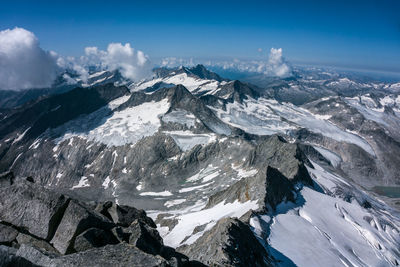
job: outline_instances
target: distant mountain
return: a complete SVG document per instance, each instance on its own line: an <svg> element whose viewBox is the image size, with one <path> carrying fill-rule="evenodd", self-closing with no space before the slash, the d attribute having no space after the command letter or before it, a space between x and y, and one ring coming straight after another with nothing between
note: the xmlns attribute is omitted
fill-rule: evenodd
<svg viewBox="0 0 400 267"><path fill-rule="evenodd" d="M219 75L206 69L203 65L199 64L194 67L188 68L183 66L176 68L174 68L170 69L162 67L160 68L156 68L154 71L156 75L156 77L161 78L167 77L168 76L182 74L184 73L190 76L202 79L211 80L215 80L220 82L227 79L222 79Z"/></svg>

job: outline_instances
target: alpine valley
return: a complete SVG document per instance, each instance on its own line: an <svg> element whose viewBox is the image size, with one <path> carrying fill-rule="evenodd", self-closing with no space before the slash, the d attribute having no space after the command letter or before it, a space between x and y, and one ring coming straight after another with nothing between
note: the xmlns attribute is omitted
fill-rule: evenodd
<svg viewBox="0 0 400 267"><path fill-rule="evenodd" d="M117 71L92 70L86 82L71 74L67 82L62 74L51 89L36 89L21 91L0 91L0 261L6 266L315 266L400 266L400 83L380 82L320 69L294 68L292 77L284 78L253 76L240 81L226 79L200 65L194 67L156 68L152 78L137 83L126 79Z"/></svg>

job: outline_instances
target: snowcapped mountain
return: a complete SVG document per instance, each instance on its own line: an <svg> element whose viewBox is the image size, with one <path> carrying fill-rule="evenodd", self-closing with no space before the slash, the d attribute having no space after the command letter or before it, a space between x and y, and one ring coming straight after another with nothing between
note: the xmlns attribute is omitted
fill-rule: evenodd
<svg viewBox="0 0 400 267"><path fill-rule="evenodd" d="M400 262L400 220L398 191L400 183L400 98L396 84L362 84L347 78L326 75L306 78L273 80L267 88L225 79L201 66L191 68L156 69L154 79L135 83L125 81L116 73L104 72L93 73L80 87L33 101L13 109L1 110L0 137L0 173L10 171L20 180L30 176L39 185L85 202L113 201L118 205L144 209L154 222L163 244L205 265L242 266L249 264L257 266L398 266ZM304 96L303 106L288 102L299 96ZM0 215L0 220L12 225L7 216ZM49 246L57 246L58 242L48 241Z"/></svg>

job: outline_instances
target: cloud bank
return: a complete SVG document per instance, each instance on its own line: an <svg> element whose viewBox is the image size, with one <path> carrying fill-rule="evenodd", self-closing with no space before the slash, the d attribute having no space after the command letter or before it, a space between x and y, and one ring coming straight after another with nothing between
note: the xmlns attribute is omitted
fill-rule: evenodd
<svg viewBox="0 0 400 267"><path fill-rule="evenodd" d="M41 48L37 37L30 31L20 28L15 28L0 31L0 90L19 90L35 88L50 88L58 74L62 74L67 84L75 84L79 81L86 83L92 72L88 69L95 66L96 70L119 71L124 78L134 81L138 81L151 77L153 66L148 57L144 52L135 49L128 43L110 43L105 51L94 46L85 48L83 56L77 58L71 57L63 57L52 51L46 51ZM255 61L243 60L205 60L183 59L172 57L163 59L160 63L161 66L174 67L178 65L192 66L199 63L212 67L216 67L243 72L261 73L270 76L287 77L291 75L291 69L282 54L282 49L270 48L268 59ZM258 52L263 53L263 49L259 48Z"/></svg>
<svg viewBox="0 0 400 267"><path fill-rule="evenodd" d="M120 43L110 43L108 46L106 51L100 50L96 47L85 47L85 57L82 59L87 61L85 65L96 65L105 70L113 71L118 70L121 72L122 76L126 78L131 80L136 81L146 78L152 75L152 65L147 55L145 55L141 50L136 50L127 42L124 46Z"/></svg>
<svg viewBox="0 0 400 267"><path fill-rule="evenodd" d="M169 57L161 59L159 65L163 67L175 67L183 65L184 66L192 66L198 64L202 64L209 67L220 68L233 71L242 72L263 74L269 76L284 78L292 75L292 71L290 66L283 57L282 48L277 49L275 48L271 48L267 58L263 60L242 60L238 59L228 60L219 60L211 59L202 60L190 58L186 59L173 57ZM257 51L261 54L264 50L260 47Z"/></svg>
<svg viewBox="0 0 400 267"><path fill-rule="evenodd" d="M37 37L31 32L22 28L14 28L0 31L0 90L19 90L37 88L50 88L58 75L63 74L64 80L69 84L73 84L78 81L71 76L78 76L81 81L86 82L90 76L89 67L95 65L100 70L105 70L112 71L119 70L121 74L124 78L136 81L146 78L152 75L152 65L148 57L141 50L136 50L128 43L124 44L118 43L110 43L106 50L101 50L96 47L86 47L84 56L78 58L70 57L63 57L52 51L46 51L41 48Z"/></svg>
<svg viewBox="0 0 400 267"><path fill-rule="evenodd" d="M39 42L35 35L31 32L21 28L15 28L11 30L9 29L0 32L0 89L13 90L19 90L31 88L35 88L50 87L55 78L59 69L56 62L56 53L45 51L40 47Z"/></svg>

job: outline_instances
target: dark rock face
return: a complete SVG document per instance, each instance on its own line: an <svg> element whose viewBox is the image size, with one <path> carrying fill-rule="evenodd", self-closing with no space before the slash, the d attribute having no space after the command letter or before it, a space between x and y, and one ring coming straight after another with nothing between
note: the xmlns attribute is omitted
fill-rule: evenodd
<svg viewBox="0 0 400 267"><path fill-rule="evenodd" d="M222 81L223 79L217 74L206 69L203 65L199 64L189 69L190 72L195 75L202 79L212 79L218 81Z"/></svg>
<svg viewBox="0 0 400 267"><path fill-rule="evenodd" d="M109 201L102 204L99 204L96 210L111 220L116 224L120 226L127 227L131 225L133 221L138 220L147 224L154 228L157 228L153 221L147 216L145 211L137 209L133 207L116 205L115 203Z"/></svg>
<svg viewBox="0 0 400 267"><path fill-rule="evenodd" d="M0 244L11 245L11 244L16 238L18 234L18 231L15 229L13 227L2 224L0 224Z"/></svg>
<svg viewBox="0 0 400 267"><path fill-rule="evenodd" d="M294 202L295 196L293 192L294 188L291 182L276 169L272 168L273 167L268 166L267 170L267 174L265 183L266 187L265 199L265 203L270 206L274 209L280 202L285 201L290 201Z"/></svg>
<svg viewBox="0 0 400 267"><path fill-rule="evenodd" d="M63 254L65 254L73 252L73 247L76 236L77 236L87 229L94 227L102 229L111 229L114 224L105 217L100 214L96 213L92 211L87 207L75 200L71 200L68 206L65 211L62 219L51 241L51 242L56 249Z"/></svg>
<svg viewBox="0 0 400 267"><path fill-rule="evenodd" d="M21 182L8 187L4 187L0 188L0 219L19 228L25 229L30 233L40 238L48 240L51 239L54 233L65 208L69 201L69 199L65 196L51 191L34 184L26 182Z"/></svg>
<svg viewBox="0 0 400 267"><path fill-rule="evenodd" d="M260 96L258 92L253 89L252 87L237 80L235 80L224 85L220 87L222 88L215 94L215 96L220 97L229 101L230 102L236 101L240 103L242 103L243 100L249 98L247 97L257 98Z"/></svg>
<svg viewBox="0 0 400 267"><path fill-rule="evenodd" d="M244 178L226 189L216 193L209 198L206 208L209 208L223 201L232 203L237 200L240 202L245 202L251 200L258 200L260 205L260 209L275 209L277 205L283 201L294 201L295 198L294 189L292 182L276 169L270 166L268 166L266 171L258 173L255 177Z"/></svg>
<svg viewBox="0 0 400 267"><path fill-rule="evenodd" d="M163 245L163 241L159 234L157 230L137 220L133 222L129 228L127 228L127 232L130 234L129 239L129 244L135 245L135 246L144 251L151 254L159 254L160 250Z"/></svg>
<svg viewBox="0 0 400 267"><path fill-rule="evenodd" d="M178 251L183 253L194 259L210 266L247 266L251 263L252 266L272 266L272 260L269 258L265 249L259 242L253 234L248 225L245 224L238 219L228 218L223 218L211 229L203 234L195 243L178 248Z"/></svg>
<svg viewBox="0 0 400 267"><path fill-rule="evenodd" d="M8 267L33 267L38 266L29 261L22 257L17 256L17 249L10 247L0 245L0 262L1 266Z"/></svg>
<svg viewBox="0 0 400 267"><path fill-rule="evenodd" d="M4 137L4 134L8 133L21 127L31 127L25 136L35 138L48 128L54 128L80 115L92 112L105 105L110 101L121 96L128 93L127 87L116 87L111 84L91 88L76 88L63 94L55 95L39 100L31 104L26 105L21 108L14 111L15 112L2 121L0 128L0 138Z"/></svg>
<svg viewBox="0 0 400 267"><path fill-rule="evenodd" d="M73 247L75 251L84 251L93 248L97 247L101 247L110 244L118 244L119 242L118 240L111 232L96 228L90 228L82 233L76 237L74 244L74 247Z"/></svg>
<svg viewBox="0 0 400 267"><path fill-rule="evenodd" d="M12 185L14 182L14 178L15 180L14 174L11 172L8 172L0 174L0 187L4 187Z"/></svg>
<svg viewBox="0 0 400 267"><path fill-rule="evenodd" d="M273 136L262 138L259 143L253 156L254 160L254 164L266 167L270 166L278 170L286 177L294 182L301 182L309 185L313 184L312 180L308 173L304 171L305 167L304 165L312 166L298 144L288 143L281 137L277 135L273 135Z"/></svg>
<svg viewBox="0 0 400 267"><path fill-rule="evenodd" d="M274 210L279 203L283 201L294 201L295 197L295 184L300 182L306 185L312 186L313 182L306 169L305 164L312 166L298 145L296 144L287 143L282 137L276 136L271 136L258 141L259 143L251 153L249 164L252 166L256 166L261 170L253 177L244 178L225 189L218 192L209 197L206 208L209 208L223 201L231 203L237 200L240 202L245 202L250 200L259 202L260 209L270 209Z"/></svg>

